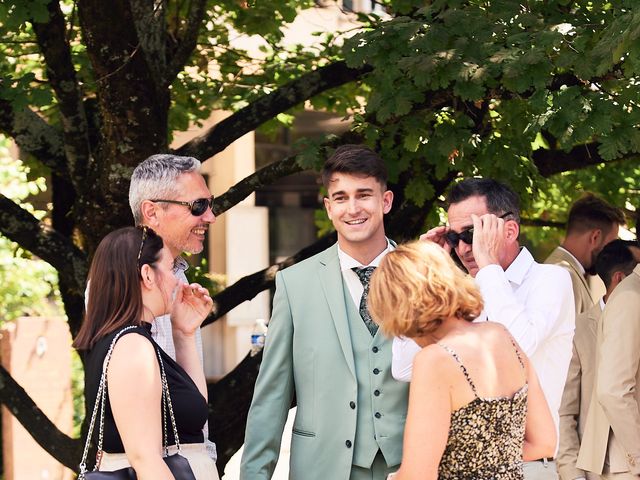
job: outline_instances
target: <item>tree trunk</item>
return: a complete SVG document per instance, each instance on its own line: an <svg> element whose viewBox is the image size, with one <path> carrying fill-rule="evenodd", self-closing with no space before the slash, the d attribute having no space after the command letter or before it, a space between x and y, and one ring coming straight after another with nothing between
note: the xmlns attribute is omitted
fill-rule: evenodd
<svg viewBox="0 0 640 480"><path fill-rule="evenodd" d="M122 226L132 224L132 217L127 201L129 180L134 167L151 154L167 151L168 112L170 101L168 86L161 85L161 79L153 77L139 40L129 0L115 0L108 2L97 0L83 0L78 2L79 17L95 77L101 124L99 143L95 157L89 166L86 180L92 188L90 201L78 202L78 227L82 233L90 256L106 233Z"/></svg>

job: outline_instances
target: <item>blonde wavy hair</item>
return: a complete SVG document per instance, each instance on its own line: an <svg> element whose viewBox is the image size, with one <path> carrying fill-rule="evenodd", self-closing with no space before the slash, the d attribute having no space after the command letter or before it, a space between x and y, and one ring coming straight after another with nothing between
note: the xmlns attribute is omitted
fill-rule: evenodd
<svg viewBox="0 0 640 480"><path fill-rule="evenodd" d="M472 278L461 271L446 252L436 243L425 241L415 241L400 246L386 255L372 276L368 298L368 307L372 317L387 336L420 337L435 331L446 318L455 317L471 321L479 315L483 308L482 298Z"/></svg>

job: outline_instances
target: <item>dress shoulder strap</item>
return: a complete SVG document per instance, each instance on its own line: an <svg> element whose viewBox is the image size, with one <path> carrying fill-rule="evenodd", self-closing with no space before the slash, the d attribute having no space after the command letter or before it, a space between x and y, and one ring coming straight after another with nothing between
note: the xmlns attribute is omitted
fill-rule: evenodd
<svg viewBox="0 0 640 480"><path fill-rule="evenodd" d="M478 396L476 387L469 374L466 368L457 354L451 347L442 343L438 342L437 344L450 354L455 360L458 364L468 383L473 392L474 396L477 398Z"/></svg>
<svg viewBox="0 0 640 480"><path fill-rule="evenodd" d="M514 348L516 355L521 366L523 371L526 373L526 371L524 363L518 347L515 341L512 337L510 340Z"/></svg>

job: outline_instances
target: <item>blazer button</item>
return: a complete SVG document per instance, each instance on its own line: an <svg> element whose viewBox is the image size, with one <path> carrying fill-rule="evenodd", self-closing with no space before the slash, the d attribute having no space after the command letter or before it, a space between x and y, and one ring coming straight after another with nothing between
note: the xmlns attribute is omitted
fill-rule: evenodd
<svg viewBox="0 0 640 480"><path fill-rule="evenodd" d="M373 371L374 374L377 375L381 372L380 371L378 368L374 368Z"/></svg>
<svg viewBox="0 0 640 480"><path fill-rule="evenodd" d="M380 416L382 416L380 412L377 412L373 415L378 419L382 417Z"/></svg>
<svg viewBox="0 0 640 480"><path fill-rule="evenodd" d="M346 440L345 444L347 448L351 448L352 446L352 442L350 440Z"/></svg>
<svg viewBox="0 0 640 480"><path fill-rule="evenodd" d="M351 409L355 409L356 407L356 406L355 402L351 401L349 404L349 405Z"/></svg>
<svg viewBox="0 0 640 480"><path fill-rule="evenodd" d="M373 353L378 353L379 349L377 346L374 346L372 349Z"/></svg>
<svg viewBox="0 0 640 480"><path fill-rule="evenodd" d="M380 393L380 391L376 389L374 392L373 391L375 397L380 396L381 391Z"/></svg>

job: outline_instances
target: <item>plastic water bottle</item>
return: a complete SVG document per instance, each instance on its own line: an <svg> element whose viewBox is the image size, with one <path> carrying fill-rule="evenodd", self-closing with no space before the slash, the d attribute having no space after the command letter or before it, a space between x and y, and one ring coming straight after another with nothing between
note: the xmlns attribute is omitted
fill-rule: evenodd
<svg viewBox="0 0 640 480"><path fill-rule="evenodd" d="M265 319L257 318L251 335L251 346L250 355L253 356L257 355L264 348L266 333L267 335L267 325Z"/></svg>

